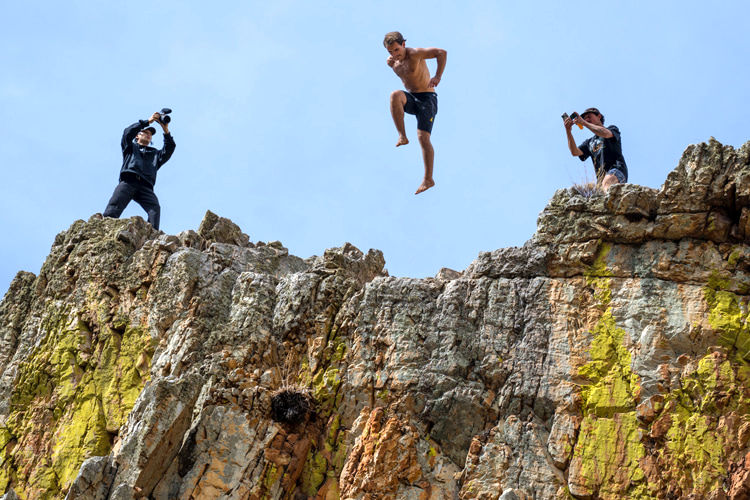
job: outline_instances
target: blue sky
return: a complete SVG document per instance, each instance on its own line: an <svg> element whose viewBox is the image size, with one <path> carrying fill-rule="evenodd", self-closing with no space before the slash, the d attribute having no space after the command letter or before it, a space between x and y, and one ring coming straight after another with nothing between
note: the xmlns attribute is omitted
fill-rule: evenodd
<svg viewBox="0 0 750 500"><path fill-rule="evenodd" d="M117 182L121 159L119 143L123 128L165 106L174 109L171 128L178 149L159 174L155 190L162 204L161 229L170 234L197 228L206 209L233 220L255 241L280 240L293 254L308 257L348 241L363 249L382 249L391 275L421 277L434 275L442 266L463 270L481 251L523 244L535 232L536 218L556 189L593 177L592 164L578 162L567 150L560 114L595 106L620 129L631 182L659 188L687 145L713 137L737 148L750 138L748 2L557 2L290 2L165 2L4 2L0 30L0 154L3 178L0 189L0 295L20 269L37 273L57 233L103 209ZM436 188L414 197L423 173L414 117L406 116L410 146L395 149L396 133L389 114L388 97L401 83L385 64L384 33L400 29L410 46L439 47L448 50L447 66L438 90L439 108L433 132ZM133 202L122 216L145 215ZM579 142L590 135L573 128Z"/></svg>

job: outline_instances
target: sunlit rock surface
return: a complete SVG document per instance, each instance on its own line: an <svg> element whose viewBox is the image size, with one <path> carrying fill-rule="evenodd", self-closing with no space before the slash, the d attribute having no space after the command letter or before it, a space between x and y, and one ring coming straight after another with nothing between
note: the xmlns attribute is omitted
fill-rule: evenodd
<svg viewBox="0 0 750 500"><path fill-rule="evenodd" d="M197 231L165 236L138 218L78 221L58 236L38 276L20 272L0 304L0 492L5 498L135 499L282 498L348 499L747 498L750 494L750 244L750 142L737 150L714 141L689 147L660 190L620 184L604 195L585 197L572 188L558 191L540 216L536 235L522 247L483 253L462 273L443 268L434 279L388 277L380 251L364 253L348 244L307 260L289 255L281 243L255 243L232 222L209 212ZM271 398L281 389L300 391L313 406L298 423L277 423L271 417Z"/></svg>

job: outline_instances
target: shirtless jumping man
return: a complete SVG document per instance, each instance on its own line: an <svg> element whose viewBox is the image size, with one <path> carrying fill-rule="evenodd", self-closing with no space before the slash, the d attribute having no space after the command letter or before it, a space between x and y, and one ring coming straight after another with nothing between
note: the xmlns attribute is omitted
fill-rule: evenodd
<svg viewBox="0 0 750 500"><path fill-rule="evenodd" d="M389 53L387 63L401 79L407 91L399 90L392 92L390 99L391 113L399 135L396 147L409 144L405 131L404 112L417 116L417 134L422 149L425 171L424 180L415 193L418 194L434 186L433 173L434 151L430 139L434 118L438 110L435 88L439 84L447 60L447 51L437 48L407 48L400 32L391 32L386 34L383 42ZM437 58L437 67L435 76L431 78L425 59Z"/></svg>

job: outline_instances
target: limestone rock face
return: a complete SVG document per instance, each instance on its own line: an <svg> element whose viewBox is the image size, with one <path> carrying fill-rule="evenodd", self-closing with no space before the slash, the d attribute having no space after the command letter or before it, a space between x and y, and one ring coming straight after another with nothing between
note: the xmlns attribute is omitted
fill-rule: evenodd
<svg viewBox="0 0 750 500"><path fill-rule="evenodd" d="M198 230L165 236L139 218L78 221L58 236L38 276L20 272L0 304L0 493L6 498L135 499L358 499L749 498L750 490L750 142L737 150L714 141L689 147L660 190L619 184L606 193L586 197L573 188L558 191L539 217L537 233L523 247L484 252L463 272L443 268L433 279L388 277L380 251L362 252L348 243L305 260L290 255L280 242L255 243L229 220L208 212ZM292 424L272 420L272 398L282 390L299 391L313 407Z"/></svg>

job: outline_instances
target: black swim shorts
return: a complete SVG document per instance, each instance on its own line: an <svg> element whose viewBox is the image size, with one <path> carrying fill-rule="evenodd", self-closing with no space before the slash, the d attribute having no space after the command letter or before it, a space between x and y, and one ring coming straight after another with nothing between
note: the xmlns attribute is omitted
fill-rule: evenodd
<svg viewBox="0 0 750 500"><path fill-rule="evenodd" d="M417 119L417 129L431 133L435 116L438 110L437 95L435 92L431 92L411 93L407 91L403 91L407 100L404 111L409 114L416 115Z"/></svg>

